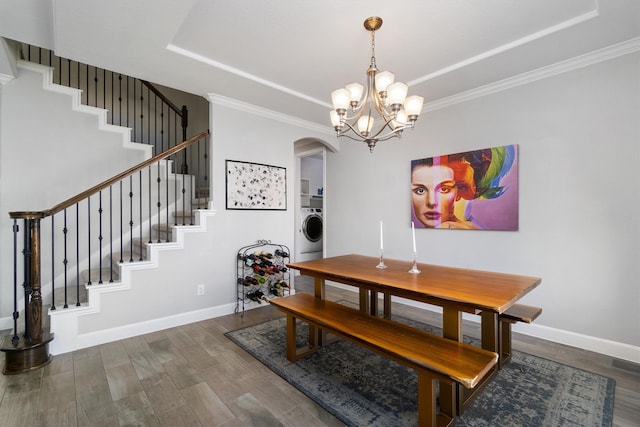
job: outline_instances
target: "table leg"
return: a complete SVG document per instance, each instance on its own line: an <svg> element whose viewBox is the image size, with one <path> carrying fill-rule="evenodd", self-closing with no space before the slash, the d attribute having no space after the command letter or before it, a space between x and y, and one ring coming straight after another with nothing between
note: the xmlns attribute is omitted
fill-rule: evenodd
<svg viewBox="0 0 640 427"><path fill-rule="evenodd" d="M326 289L325 280L322 278L318 277L314 277L314 294L316 298L325 299Z"/></svg>
<svg viewBox="0 0 640 427"><path fill-rule="evenodd" d="M443 337L449 339L461 342L463 341L462 328L462 314L456 307L443 306ZM464 402L464 388L457 383L451 385L452 389L450 393L454 395L452 407L447 409L451 411L453 415L461 414L462 410L461 403Z"/></svg>
<svg viewBox="0 0 640 427"><path fill-rule="evenodd" d="M390 319L391 317L391 294L387 293L383 293L384 301L383 312L384 318Z"/></svg>
<svg viewBox="0 0 640 427"><path fill-rule="evenodd" d="M462 314L457 308L444 306L443 309L443 337L457 341L462 342Z"/></svg>
<svg viewBox="0 0 640 427"><path fill-rule="evenodd" d="M378 310L378 292L374 291L370 291L370 310L369 314L374 315L372 316L377 316Z"/></svg>
<svg viewBox="0 0 640 427"><path fill-rule="evenodd" d="M499 323L498 314L484 309L481 314L481 334L482 348L499 354Z"/></svg>
<svg viewBox="0 0 640 427"><path fill-rule="evenodd" d="M322 346L325 340L325 335L324 331L318 328L312 327L312 325L309 325L309 344L319 347L323 347ZM315 297L321 299L325 299L326 295L326 287L325 280L320 277L314 277L314 293Z"/></svg>
<svg viewBox="0 0 640 427"><path fill-rule="evenodd" d="M369 291L363 288L359 288L359 303L360 311L367 313L369 313Z"/></svg>

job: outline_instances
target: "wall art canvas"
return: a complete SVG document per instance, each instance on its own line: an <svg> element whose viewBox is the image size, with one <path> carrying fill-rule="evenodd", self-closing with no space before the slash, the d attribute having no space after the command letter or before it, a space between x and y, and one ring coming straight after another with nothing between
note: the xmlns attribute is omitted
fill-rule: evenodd
<svg viewBox="0 0 640 427"><path fill-rule="evenodd" d="M286 186L286 168L254 163L226 160L226 210L287 210Z"/></svg>
<svg viewBox="0 0 640 427"><path fill-rule="evenodd" d="M509 145L415 160L411 161L411 219L417 228L474 229L516 231L519 225L518 192L518 145Z"/></svg>

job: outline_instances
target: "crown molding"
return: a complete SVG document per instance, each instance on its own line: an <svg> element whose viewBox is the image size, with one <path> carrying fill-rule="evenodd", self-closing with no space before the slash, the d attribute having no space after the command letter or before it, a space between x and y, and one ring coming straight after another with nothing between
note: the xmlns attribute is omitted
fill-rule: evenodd
<svg viewBox="0 0 640 427"><path fill-rule="evenodd" d="M496 82L463 92L432 102L426 103L423 108L423 113L448 107L457 104L517 87L537 81L613 59L625 55L640 51L640 36L632 39L589 53L570 59L553 64Z"/></svg>
<svg viewBox="0 0 640 427"><path fill-rule="evenodd" d="M225 64L172 44L168 44L166 47L167 50L205 64L247 79L271 88L325 107L331 107L327 103L302 93L247 72Z"/></svg>
<svg viewBox="0 0 640 427"><path fill-rule="evenodd" d="M208 93L205 97L213 104L255 115L295 126L316 132L321 134L335 136L335 132L331 127L322 125L285 114L234 99L221 95L213 93Z"/></svg>

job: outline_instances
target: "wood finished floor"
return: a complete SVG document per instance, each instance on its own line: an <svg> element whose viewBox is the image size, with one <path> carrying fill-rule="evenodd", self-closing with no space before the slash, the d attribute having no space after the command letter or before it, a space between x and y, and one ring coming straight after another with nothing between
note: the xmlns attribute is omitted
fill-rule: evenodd
<svg viewBox="0 0 640 427"><path fill-rule="evenodd" d="M246 311L244 315L229 315L56 356L48 366L30 373L10 376L0 375L0 426L267 426L339 426L340 422L226 338L224 332L279 316L274 307L266 306ZM616 382L614 414L614 427L640 426L640 367L598 354L521 335L514 333L514 348L614 378ZM439 324L438 315L395 303L393 312ZM356 299L355 294L328 286L328 299ZM298 292L312 290L309 281L298 278L296 288ZM465 324L465 333L478 336L477 324ZM0 367L5 363L3 355Z"/></svg>

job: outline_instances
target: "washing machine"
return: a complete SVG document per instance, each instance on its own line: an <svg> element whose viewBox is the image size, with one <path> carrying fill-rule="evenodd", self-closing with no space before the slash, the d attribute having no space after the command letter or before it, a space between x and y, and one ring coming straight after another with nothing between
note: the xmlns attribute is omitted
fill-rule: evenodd
<svg viewBox="0 0 640 427"><path fill-rule="evenodd" d="M323 247L323 227L322 208L301 208L301 226L300 249L301 254L313 252L318 252L322 253Z"/></svg>

